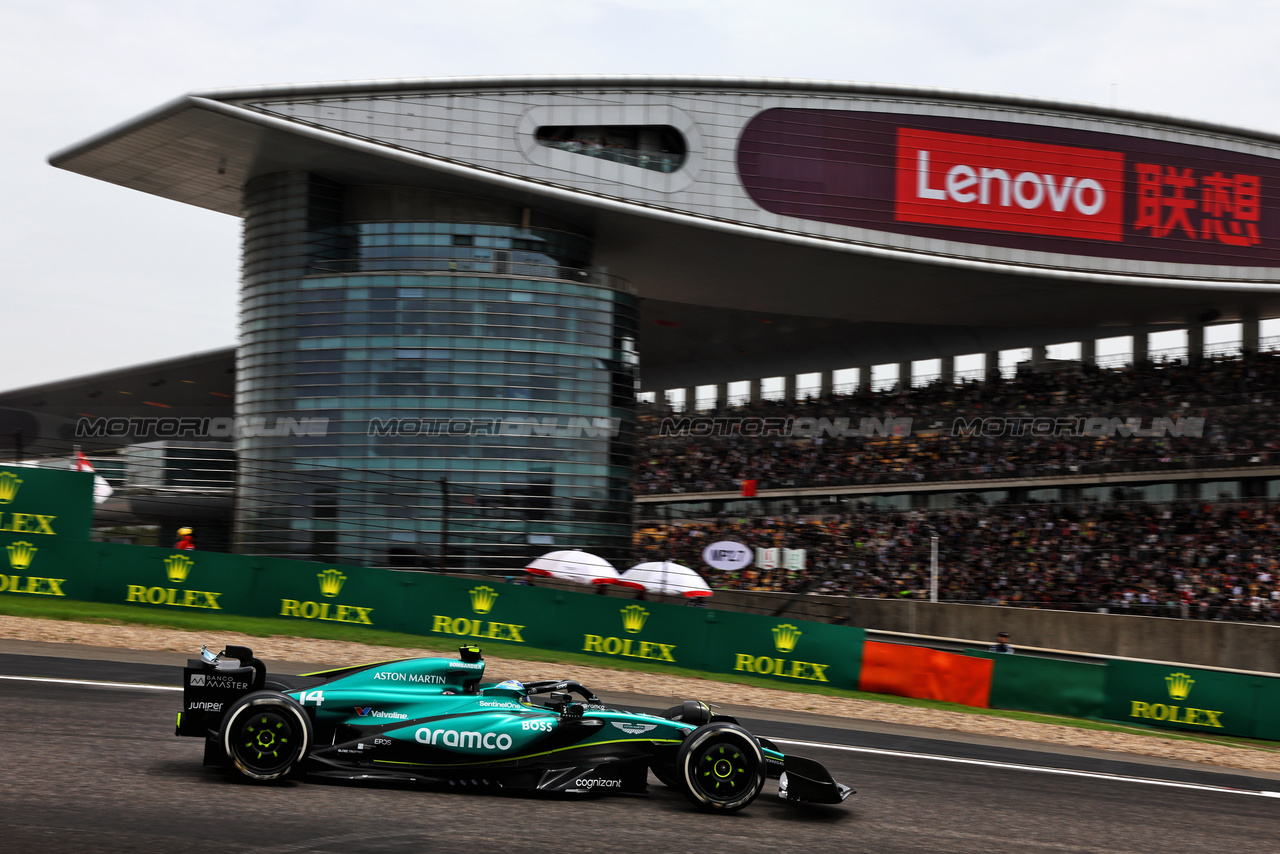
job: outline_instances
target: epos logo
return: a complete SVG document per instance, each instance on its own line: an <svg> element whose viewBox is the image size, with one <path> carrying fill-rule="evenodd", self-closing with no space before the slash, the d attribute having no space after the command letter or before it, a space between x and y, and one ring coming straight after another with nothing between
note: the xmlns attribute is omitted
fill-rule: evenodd
<svg viewBox="0 0 1280 854"><path fill-rule="evenodd" d="M897 129L895 220L911 222L1111 241L1123 240L1124 157L1122 153L905 128Z"/></svg>

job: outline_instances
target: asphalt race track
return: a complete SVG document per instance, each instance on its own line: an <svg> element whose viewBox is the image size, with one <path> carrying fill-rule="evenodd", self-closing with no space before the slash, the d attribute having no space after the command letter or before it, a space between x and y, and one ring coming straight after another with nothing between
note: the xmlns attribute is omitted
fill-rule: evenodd
<svg viewBox="0 0 1280 854"><path fill-rule="evenodd" d="M27 852L395 852L459 851L728 852L983 852L1187 852L1274 853L1280 849L1280 794L1280 778L1178 763L1112 758L1097 752L1032 749L1018 742L757 710L730 709L760 735L836 746L781 747L823 761L838 779L859 791L842 806L798 808L779 801L772 781L755 804L735 816L706 816L652 778L649 797L557 798L456 793L422 788L295 782L257 787L201 765L202 743L171 734L181 694L148 686L178 686L178 667L139 660L110 663L5 652L0 644L0 676L0 691L0 849ZM631 698L633 708L652 708L666 699ZM622 706L621 697L603 692L606 700ZM83 684L87 678L116 685Z"/></svg>

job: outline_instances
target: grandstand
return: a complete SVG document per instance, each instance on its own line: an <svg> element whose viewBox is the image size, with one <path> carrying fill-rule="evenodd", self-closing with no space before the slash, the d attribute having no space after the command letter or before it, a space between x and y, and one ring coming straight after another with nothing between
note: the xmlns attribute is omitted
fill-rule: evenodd
<svg viewBox="0 0 1280 854"><path fill-rule="evenodd" d="M940 540L940 599L1267 620L1275 613L1267 539L1280 477L1271 417L1280 368L1262 321L1280 315L1280 138L1188 119L1033 99L903 87L779 80L629 77L412 80L198 91L52 156L55 167L245 219L241 341L227 349L0 393L0 451L62 459L81 444L118 489L100 508L101 536L133 537L142 525L160 542L194 516L212 545L241 552L414 569L509 569L550 548L590 547L620 564L653 556L699 563L695 545L710 535L740 538L751 546L807 549L805 570L749 570L710 580L731 587L920 597L930 537ZM1239 324L1239 353L1224 354L1205 344L1217 324ZM1185 330L1186 353L1165 360L1150 342ZM1129 341L1123 366L1098 340Z"/></svg>

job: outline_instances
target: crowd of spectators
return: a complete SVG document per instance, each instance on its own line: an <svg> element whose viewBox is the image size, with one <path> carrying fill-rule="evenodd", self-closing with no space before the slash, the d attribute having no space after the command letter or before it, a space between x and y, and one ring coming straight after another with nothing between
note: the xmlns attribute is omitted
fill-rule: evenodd
<svg viewBox="0 0 1280 854"><path fill-rule="evenodd" d="M1044 371L1020 370L1015 377L931 385L901 390L815 397L802 401L763 401L696 413L700 417L731 419L845 418L855 427L865 418L911 420L903 435L727 435L666 435L679 416L664 405L642 406L639 413L635 495L738 491L744 481L756 481L758 489L1041 477L1071 474L1265 466L1280 463L1280 442L1275 429L1277 393L1280 388L1280 353L1186 362L1148 363L1118 370L1087 366ZM1138 418L1146 428L1156 420L1203 419L1201 428L1181 435L1143 436L1120 431L1111 436L1056 427L1047 433L1012 429L1003 435L953 434L957 418L970 423L980 418L1072 420L1081 426L1089 419Z"/></svg>
<svg viewBox="0 0 1280 854"><path fill-rule="evenodd" d="M1280 506L1260 501L1214 505L1192 502L1159 506L1141 503L1010 505L958 510L902 511L863 507L848 515L808 521L776 518L727 519L687 524L656 524L638 529L634 542L636 560L671 560L698 570L714 588L924 599L930 597L931 537L938 537L938 596L940 601L1220 620L1280 621L1277 546L1280 542ZM731 572L709 569L701 560L702 548L720 540L732 540L754 548L806 549L805 569L747 569Z"/></svg>

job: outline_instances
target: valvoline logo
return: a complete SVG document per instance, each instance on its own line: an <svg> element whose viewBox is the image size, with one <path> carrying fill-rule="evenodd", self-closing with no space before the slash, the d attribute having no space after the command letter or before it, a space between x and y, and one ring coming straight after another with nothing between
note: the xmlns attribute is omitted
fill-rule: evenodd
<svg viewBox="0 0 1280 854"><path fill-rule="evenodd" d="M1124 155L1116 152L899 127L897 134L895 198L895 219L901 221L1110 241L1123 240Z"/></svg>

